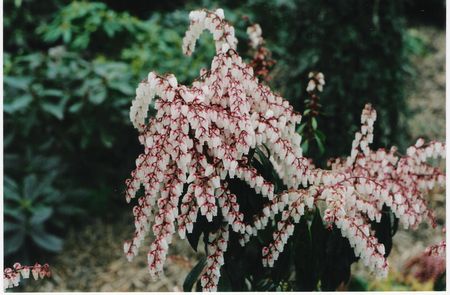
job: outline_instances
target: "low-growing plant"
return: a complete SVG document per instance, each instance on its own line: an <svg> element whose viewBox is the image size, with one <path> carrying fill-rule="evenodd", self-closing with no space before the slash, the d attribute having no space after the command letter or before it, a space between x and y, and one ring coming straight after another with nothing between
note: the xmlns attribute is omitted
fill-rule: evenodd
<svg viewBox="0 0 450 295"><path fill-rule="evenodd" d="M132 240L124 242L124 251L129 260L136 256L145 236L151 231L155 236L148 253L148 265L151 276L155 278L162 273L169 246L175 233L188 240L193 249L197 250L202 234L206 255L193 269L186 279L184 289L189 292L196 283L197 290L333 290L350 279L350 265L359 260L377 276L386 276L389 267L387 259L397 227L416 228L424 220L436 227L433 211L428 206L425 196L433 187L445 185L445 173L427 163L429 158L445 157L445 144L433 141L426 144L421 138L402 155L396 148L371 150L370 145L374 139L374 124L377 117L375 109L367 103L362 112L360 131L356 131L349 157L328 160L328 169L319 168L309 159L303 156L301 145L302 137L295 131L302 118L287 101L257 79L253 68L245 63L236 50L237 41L234 29L224 18L223 9L213 12L201 10L191 12L189 28L184 38L182 49L186 55L192 55L197 40L204 30L210 31L215 42L216 53L208 70L202 70L200 77L189 86L181 85L173 74L159 75L152 71L138 86L130 111L130 117L145 151L136 159L136 168L126 182L126 200L134 203L133 212L136 229ZM156 115L148 117L150 106L154 107ZM322 86L321 77L317 76L316 86Z"/></svg>
<svg viewBox="0 0 450 295"><path fill-rule="evenodd" d="M56 230L62 231L67 224L63 221L68 221L68 217L82 212L80 208L72 206L63 193L54 187L54 181L57 176L57 173L49 173L43 177L39 177L35 174L30 174L25 176L20 184L7 176L4 177L4 231L5 235L4 254L7 257L19 252L19 256L27 260L36 255L30 246L30 242L41 249L52 252L58 252L62 249L63 241L60 237L49 231L49 227L53 228L53 232ZM60 218L65 215L65 219Z"/></svg>
<svg viewBox="0 0 450 295"><path fill-rule="evenodd" d="M12 288L19 286L20 280L30 278L30 272L35 280L40 279L51 276L50 268L48 264L41 265L38 263L32 266L23 266L19 263L14 263L13 268L4 268L4 289Z"/></svg>

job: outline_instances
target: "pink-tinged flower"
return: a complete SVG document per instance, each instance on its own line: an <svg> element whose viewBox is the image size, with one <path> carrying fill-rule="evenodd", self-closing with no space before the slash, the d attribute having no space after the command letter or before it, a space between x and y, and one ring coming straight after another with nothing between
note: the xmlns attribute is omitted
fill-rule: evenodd
<svg viewBox="0 0 450 295"><path fill-rule="evenodd" d="M188 86L180 85L173 74L162 76L152 72L139 84L130 109L130 119L139 133L139 139L144 151L136 160L136 166L126 184L126 201L135 203L133 209L135 232L132 240L125 242L124 251L129 260L136 256L143 240L151 229L155 237L148 252L148 265L151 276L156 277L161 274L173 236L177 231L181 238L192 232L198 215L204 216L208 222L217 221L223 225L217 232L209 234L207 249L208 260L200 281L204 290L216 291L228 241L229 231L235 231L242 246L274 220L275 216L281 215L271 243L263 249L263 264L272 268L294 230L294 226L308 210L314 210L319 201L324 208L323 219L329 227L336 226L349 241L356 255L363 263L380 276L386 275L388 267L384 246L376 239L369 223L380 222L383 205L389 207L403 226L416 228L421 221L428 220L434 226L434 216L423 196L435 186L445 184L444 174L427 163L428 158L445 157L445 144L438 142L426 143L420 140L407 150L407 156L400 156L395 148L371 150L376 112L368 103L361 114L361 130L355 134L349 158L329 160L330 169L318 169L302 155L301 138L295 131L301 117L286 100L258 81L252 68L243 61L236 51L237 42L233 29L224 18L223 10L213 12L203 10L191 12L189 28L183 40L183 52L188 55L192 54L197 39L205 29L211 32L216 45L216 52L209 70L202 70L201 77ZM265 202L261 211L253 216L245 216L227 182L235 178L242 180L263 197ZM249 162L249 153L258 148L268 159L288 191L276 194L274 185L265 179ZM316 89L324 84L324 74L318 73L313 77ZM150 104L154 104L156 115L147 119ZM142 186L142 194L136 195Z"/></svg>
<svg viewBox="0 0 450 295"><path fill-rule="evenodd" d="M6 289L19 286L21 275L23 279L28 279L30 275L30 270L35 280L40 279L51 276L50 268L48 264L41 265L37 263L33 266L23 266L19 263L15 263L12 268L8 268L4 269L4 288Z"/></svg>

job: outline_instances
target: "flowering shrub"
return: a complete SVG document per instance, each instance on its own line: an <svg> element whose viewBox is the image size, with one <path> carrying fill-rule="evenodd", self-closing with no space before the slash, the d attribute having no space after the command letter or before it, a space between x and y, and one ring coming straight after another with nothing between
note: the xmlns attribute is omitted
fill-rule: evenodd
<svg viewBox="0 0 450 295"><path fill-rule="evenodd" d="M22 275L22 279L28 279L30 275L30 271L35 280L42 279L46 277L50 277L51 275L50 269L48 264L41 265L37 263L33 266L23 266L19 263L15 263L12 268L8 268L4 269L4 287L5 289L14 287L18 287Z"/></svg>
<svg viewBox="0 0 450 295"><path fill-rule="evenodd" d="M128 203L137 198L137 203L133 208L136 229L132 240L124 242L124 251L130 261L136 255L147 233L151 230L155 237L148 253L148 265L151 276L157 278L161 273L173 235L177 232L182 239L187 238L195 250L202 233L207 257L190 276L205 291L214 291L228 284L233 289L317 289L333 289L346 280L345 274L353 262L359 259L378 276L386 276L388 269L387 257L396 224L416 228L420 222L427 221L435 227L434 215L423 196L434 187L446 184L443 172L427 163L428 158L445 157L445 144L437 142L426 143L421 139L407 150L407 155L400 155L395 148L371 150L376 112L368 103L361 114L361 129L356 134L349 157L329 160L329 169L316 168L311 160L302 155L301 136L295 131L302 118L286 100L258 81L252 67L246 64L237 53L234 29L224 18L223 9L213 12L202 10L190 12L191 24L183 40L183 52L190 56L194 50L196 41L205 29L213 35L216 51L209 71L202 70L201 76L189 86L180 85L172 73L163 76L152 72L139 85L129 113L145 151L136 159L136 168L126 182L126 198ZM155 117L146 118L151 104L156 109ZM323 85L322 76L317 78L317 89ZM308 259L321 259L331 257L308 265ZM252 264L251 268L241 267L243 263ZM186 289L192 288L193 282L187 282ZM295 286L290 285L295 272ZM234 274L233 269L239 269L241 273ZM313 271L304 271L309 266Z"/></svg>

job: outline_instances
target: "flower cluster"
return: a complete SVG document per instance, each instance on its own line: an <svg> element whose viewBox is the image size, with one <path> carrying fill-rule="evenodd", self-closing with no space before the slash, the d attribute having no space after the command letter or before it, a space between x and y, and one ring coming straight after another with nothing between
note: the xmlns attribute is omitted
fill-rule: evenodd
<svg viewBox="0 0 450 295"><path fill-rule="evenodd" d="M207 244L208 256L206 262L206 266L203 274L200 281L204 291L217 291L217 286L219 281L220 275L220 269L224 262L224 252L226 251L228 243L229 235L228 225L226 225L221 228L215 233L210 233L208 239L208 246Z"/></svg>
<svg viewBox="0 0 450 295"><path fill-rule="evenodd" d="M437 244L433 245L430 246L425 249L424 254L430 256L440 256L445 258L446 250L446 241L445 239L443 240ZM445 236L446 230L447 229L443 228L442 231Z"/></svg>
<svg viewBox="0 0 450 295"><path fill-rule="evenodd" d="M439 243L438 244L429 246L425 251L426 255L433 256L445 256L446 246L446 241L444 240Z"/></svg>
<svg viewBox="0 0 450 295"><path fill-rule="evenodd" d="M266 81L270 81L269 70L274 66L275 62L272 58L272 53L268 48L264 46L264 40L262 36L262 32L261 27L257 24L251 24L247 29L247 33L249 37L249 43L250 47L253 52L253 57L249 64L253 68L255 76L262 80Z"/></svg>
<svg viewBox="0 0 450 295"><path fill-rule="evenodd" d="M40 279L51 276L50 268L48 264L41 265L37 263L33 266L23 266L19 263L15 263L12 268L8 268L4 269L4 287L5 289L14 287L18 287L21 277L24 279L28 279L30 275L30 271L35 280Z"/></svg>
<svg viewBox="0 0 450 295"><path fill-rule="evenodd" d="M323 86L325 85L325 81L323 73L319 72L311 72L307 75L310 80L307 86L307 92L310 93L314 91L316 89L321 92L323 91Z"/></svg>
<svg viewBox="0 0 450 295"><path fill-rule="evenodd" d="M245 64L235 51L235 39L233 30L223 19L221 12L198 11L191 13L191 26L186 35L183 48L188 55L196 42L192 38L206 26L215 36L216 44L222 43L223 51L218 51L212 62L211 69L205 76L190 87L179 85L174 75L160 76L152 72L139 85L130 112L131 121L140 132L139 140L144 146L144 152L136 161L136 167L127 183L126 198L130 203L142 184L145 192L133 209L136 229L133 240L125 242L124 248L128 258L132 260L150 227L156 238L150 248L148 259L150 272L154 277L161 272L173 234L178 230L181 237L192 231L198 212L211 221L220 211L233 231L243 234L246 228L235 196L228 191L226 179L235 177L244 181L269 200L274 198L274 187L250 167L246 157L251 149L267 147L274 151L272 158L277 167L284 171L283 176L293 187L300 185L310 163L301 155L300 136L295 133L295 125L301 118L283 98L271 92L268 87L258 83L251 67ZM148 109L155 97L156 116L146 122Z"/></svg>
<svg viewBox="0 0 450 295"><path fill-rule="evenodd" d="M247 35L249 36L250 42L250 46L254 49L256 49L263 44L262 31L262 30L259 24L253 24L247 28Z"/></svg>
<svg viewBox="0 0 450 295"><path fill-rule="evenodd" d="M425 252L413 257L407 261L403 268L406 276L411 275L423 283L427 282L431 280L434 282L445 273L446 269L446 263L445 256L437 255L439 256L432 255L430 256Z"/></svg>
<svg viewBox="0 0 450 295"><path fill-rule="evenodd" d="M383 205L389 207L405 228L411 227L416 228L425 218L435 227L435 222L433 213L428 207L423 195L437 185L445 186L445 178L443 173L426 162L428 158L445 157L445 146L439 142L433 142L426 144L420 138L414 146L408 149L408 156L399 156L395 148L388 151L384 149L373 151L368 147L373 139L373 125L376 118L376 112L370 105L366 105L361 117L361 131L357 132L352 146L351 155L345 159L330 160L331 170L314 169L311 175L311 181L315 183L307 189L297 190L299 197L295 201L307 195L313 198L316 205L320 202L325 203L324 220L340 229L342 236L347 238L354 249L355 255L361 258L364 264L377 273L382 276L386 274L387 268L384 245L379 243L370 227L370 222L380 222ZM263 257L273 253L263 250ZM286 229L285 233L290 234Z"/></svg>
<svg viewBox="0 0 450 295"><path fill-rule="evenodd" d="M196 41L204 30L208 30L213 36L215 43L217 53L231 49L236 49L237 44L237 40L235 37L234 27L228 24L224 19L224 11L221 9L217 9L214 13L206 10L192 11L189 16L191 22L188 31L187 31L183 40L183 52L187 55L191 55L195 48Z"/></svg>
<svg viewBox="0 0 450 295"><path fill-rule="evenodd" d="M147 233L151 231L155 236L148 253L148 265L151 276L156 277L161 273L173 235L177 232L183 238L192 231L198 216L203 215L209 222L218 221L223 225L218 232L210 234L207 249L207 264L200 279L203 290L216 290L230 233L235 232L243 246L280 213L281 218L273 235L273 242L263 249L263 264L272 267L306 209L312 210L321 203L325 206L324 219L329 225L338 227L365 264L382 276L387 270L384 247L375 237L369 222L380 220L383 205L390 207L404 226L416 227L427 216L434 224L432 212L428 209L423 194L438 184L444 184L444 175L425 161L430 157L444 156L445 146L438 142L425 143L419 142L408 150L408 156L399 156L395 149L372 151L369 146L373 139L373 126L377 112L369 105L365 106L361 119L361 131L356 134L349 158L330 160L331 170L318 169L302 155L301 136L295 132L296 124L300 123L301 117L286 100L258 81L252 67L244 63L236 51L236 40L233 27L224 20L223 10L212 12L203 10L190 12L191 23L183 42L183 53L190 55L201 32L206 29L212 33L216 44L216 52L209 70L190 86L180 85L172 74L162 76L152 72L138 86L130 111L130 119L140 134L139 139L145 150L136 160L136 168L126 182L126 198L128 202L138 199L133 209L136 230L133 239L124 243L124 251L130 260L136 255ZM246 212L241 211L235 195L230 192L229 181L234 178L242 180L263 197L266 202L261 212L253 217L252 222L244 222ZM288 190L276 195L274 185L268 181L251 165L249 154L256 149L265 154ZM156 116L147 119L148 108L154 103ZM317 88L322 85L323 75L317 78ZM143 186L143 193L137 193Z"/></svg>

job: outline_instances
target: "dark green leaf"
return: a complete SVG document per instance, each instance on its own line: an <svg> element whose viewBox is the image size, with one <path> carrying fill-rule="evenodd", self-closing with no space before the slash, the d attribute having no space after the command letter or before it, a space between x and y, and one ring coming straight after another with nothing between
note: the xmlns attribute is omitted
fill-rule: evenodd
<svg viewBox="0 0 450 295"><path fill-rule="evenodd" d="M26 198L34 200L38 195L35 189L37 185L37 179L36 175L32 174L31 175L27 175L24 180L23 195L24 198Z"/></svg>
<svg viewBox="0 0 450 295"><path fill-rule="evenodd" d="M4 76L3 79L5 85L18 89L24 90L28 90L27 89L30 84L32 80L32 78L31 77L19 76Z"/></svg>
<svg viewBox="0 0 450 295"><path fill-rule="evenodd" d="M56 104L47 102L41 104L42 109L47 112L56 117L57 119L62 120L64 117L64 109L65 105L60 103Z"/></svg>
<svg viewBox="0 0 450 295"><path fill-rule="evenodd" d="M41 229L34 228L31 232L31 237L34 242L39 246L42 248L51 252L58 252L62 250L63 243L62 239L56 236L46 232L45 231Z"/></svg>
<svg viewBox="0 0 450 295"><path fill-rule="evenodd" d="M63 91L59 89L45 89L42 94L42 95L46 96L55 97L62 97L63 95Z"/></svg>
<svg viewBox="0 0 450 295"><path fill-rule="evenodd" d="M106 89L102 86L98 86L91 90L88 97L89 101L93 103L94 104L99 104L103 102L106 98L107 94Z"/></svg>
<svg viewBox="0 0 450 295"><path fill-rule="evenodd" d="M302 123L297 129L296 132L300 134L302 134L304 129L306 125L306 123Z"/></svg>
<svg viewBox="0 0 450 295"><path fill-rule="evenodd" d="M16 252L23 244L23 243L25 239L25 233L23 230L19 230L14 232L11 236L7 235L5 236L5 240L4 255L6 256Z"/></svg>
<svg viewBox="0 0 450 295"><path fill-rule="evenodd" d="M68 111L71 113L77 113L83 106L83 102L78 102L69 107Z"/></svg>
<svg viewBox="0 0 450 295"><path fill-rule="evenodd" d="M4 178L4 196L5 200L18 201L20 201L21 197L19 191L19 189L16 182L15 182L10 178L6 176Z"/></svg>
<svg viewBox="0 0 450 295"><path fill-rule="evenodd" d="M186 237L192 248L196 251L197 251L197 249L200 237L203 231L202 226L200 223L196 222L194 225L192 233L186 233ZM201 216L197 216L198 219ZM197 214L200 215L200 212Z"/></svg>
<svg viewBox="0 0 450 295"><path fill-rule="evenodd" d="M17 231L23 229L23 228L22 224L18 223L8 222L10 221L6 221L5 220L3 229L5 233L7 233L13 231Z"/></svg>
<svg viewBox="0 0 450 295"><path fill-rule="evenodd" d="M110 88L121 92L121 93L132 96L135 90L133 87L132 88L128 82L129 81L123 80L125 81L119 80L121 81L113 81L109 86Z"/></svg>
<svg viewBox="0 0 450 295"><path fill-rule="evenodd" d="M5 112L11 114L20 110L22 110L29 106L33 99L33 98L29 93L6 100L5 99L4 105L3 103L4 111Z"/></svg>
<svg viewBox="0 0 450 295"><path fill-rule="evenodd" d="M113 137L105 132L101 132L100 137L102 142L105 147L110 148L113 146Z"/></svg>
<svg viewBox="0 0 450 295"><path fill-rule="evenodd" d="M312 117L311 120L311 125L314 131L315 130L316 130L318 125L317 122L316 118L314 117Z"/></svg>
<svg viewBox="0 0 450 295"><path fill-rule="evenodd" d="M325 148L322 142L322 141L316 133L315 135L315 139L320 152L322 155L325 151Z"/></svg>
<svg viewBox="0 0 450 295"><path fill-rule="evenodd" d="M194 284L198 280L201 273L206 265L206 258L204 257L200 259L200 260L189 273L186 278L183 284L183 291L186 292L191 292Z"/></svg>
<svg viewBox="0 0 450 295"><path fill-rule="evenodd" d="M221 270L221 274L217 289L217 291L222 292L226 292L233 291L232 288L231 282L228 274L226 270L226 268L222 267Z"/></svg>
<svg viewBox="0 0 450 295"><path fill-rule="evenodd" d="M25 222L26 221L26 217L25 215L20 209L16 208L10 208L9 206L5 206L4 209L4 215L12 218L21 222Z"/></svg>
<svg viewBox="0 0 450 295"><path fill-rule="evenodd" d="M309 141L306 139L304 139L303 143L301 145L302 150L305 155L308 151L309 147Z"/></svg>
<svg viewBox="0 0 450 295"><path fill-rule="evenodd" d="M367 280L360 276L352 276L352 277L347 287L348 289L348 291L368 291L369 283Z"/></svg>
<svg viewBox="0 0 450 295"><path fill-rule="evenodd" d="M50 207L39 206L33 210L33 214L30 220L30 223L33 224L38 224L44 222L49 218L50 218L53 212L53 209Z"/></svg>

